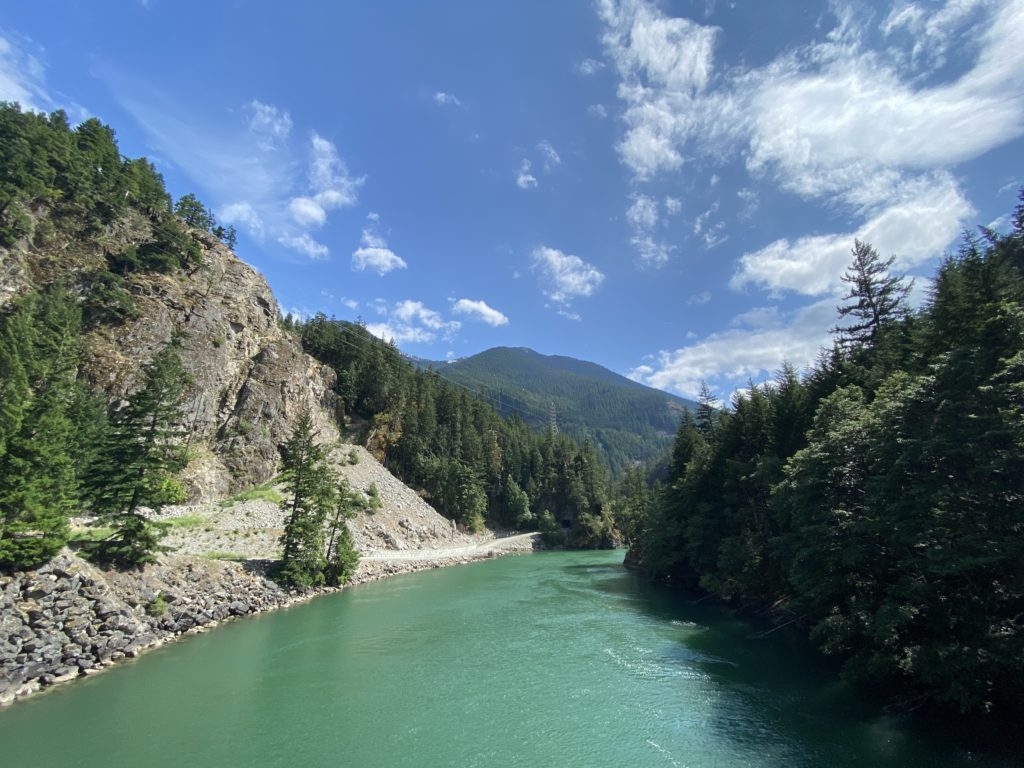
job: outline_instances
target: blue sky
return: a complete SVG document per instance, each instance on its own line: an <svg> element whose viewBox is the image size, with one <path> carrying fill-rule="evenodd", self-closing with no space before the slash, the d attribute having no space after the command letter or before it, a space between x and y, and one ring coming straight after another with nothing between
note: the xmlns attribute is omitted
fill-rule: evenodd
<svg viewBox="0 0 1024 768"><path fill-rule="evenodd" d="M829 338L853 239L867 240L916 280L919 301L936 265L967 227L1005 225L1024 177L1024 5L1017 0L771 2L579 0L504 2L211 2L13 2L0 9L0 97L41 111L64 107L75 120L94 115L116 128L123 154L153 158L175 197L193 191L240 234L236 252L266 275L285 311L362 320L409 354L435 359L470 355L493 346L520 346L587 359L662 389L693 396L704 379L723 398L749 381L766 381L784 360L806 367Z"/></svg>

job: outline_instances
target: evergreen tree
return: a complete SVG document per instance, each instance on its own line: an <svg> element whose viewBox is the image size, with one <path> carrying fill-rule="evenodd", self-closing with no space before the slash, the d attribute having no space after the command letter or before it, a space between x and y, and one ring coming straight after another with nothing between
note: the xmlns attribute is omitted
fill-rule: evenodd
<svg viewBox="0 0 1024 768"><path fill-rule="evenodd" d="M283 549L282 561L274 577L282 583L295 588L308 588L325 584L328 561L325 549L325 522L332 511L337 512L347 501L339 500L338 487L334 484L327 462L326 448L316 443L310 413L305 410L300 413L293 431L283 449L282 464L282 477L289 496L280 505L287 515L281 542ZM336 516L334 530L336 536L340 529L340 520ZM331 572L339 577L344 574Z"/></svg>
<svg viewBox="0 0 1024 768"><path fill-rule="evenodd" d="M871 345L884 327L906 317L908 313L906 298L912 286L901 277L889 273L896 256L883 260L873 247L856 239L852 250L853 262L841 279L850 286L848 293L842 298L845 303L837 308L840 318L852 318L848 324L835 327L832 332L837 333L841 344L847 346L862 344Z"/></svg>
<svg viewBox="0 0 1024 768"><path fill-rule="evenodd" d="M159 528L144 517L139 508L158 509L165 504L184 501L184 490L174 476L187 465L187 448L183 443L184 431L181 425L181 399L188 382L178 351L178 341L174 340L154 356L153 360L143 368L143 386L129 397L128 402L113 413L89 478L92 509L100 519L116 528L115 534L97 547L95 554L99 559L121 565L138 565L152 560L160 537Z"/></svg>
<svg viewBox="0 0 1024 768"><path fill-rule="evenodd" d="M358 566L359 558L351 532L347 525L347 521L353 518L363 505L360 494L353 492L345 478L340 479L337 490L337 499L330 523L330 530L327 538L326 563L324 573L326 585L337 586L348 582Z"/></svg>

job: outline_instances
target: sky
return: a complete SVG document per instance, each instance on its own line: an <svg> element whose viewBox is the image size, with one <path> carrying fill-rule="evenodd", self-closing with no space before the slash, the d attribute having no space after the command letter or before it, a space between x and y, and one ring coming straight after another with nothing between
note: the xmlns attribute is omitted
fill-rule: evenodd
<svg viewBox="0 0 1024 768"><path fill-rule="evenodd" d="M830 341L854 239L866 241L915 281L914 301L923 302L936 267L978 225L1005 231L1024 178L1024 4L1017 0L801 0L525 0L504 3L473 0L308 2L156 0L23 2L0 7L0 98L37 110L65 109L73 121L95 116L115 128L123 155L153 159L175 198L192 191L239 234L236 253L266 276L285 313L360 321L410 355L437 360L465 357L498 345L587 359L654 387L692 398L704 382L723 400L745 385L769 380L785 361L805 370Z"/></svg>

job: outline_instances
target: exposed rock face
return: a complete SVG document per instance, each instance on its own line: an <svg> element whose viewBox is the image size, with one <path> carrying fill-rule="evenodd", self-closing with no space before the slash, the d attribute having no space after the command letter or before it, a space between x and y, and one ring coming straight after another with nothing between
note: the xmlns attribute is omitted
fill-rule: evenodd
<svg viewBox="0 0 1024 768"><path fill-rule="evenodd" d="M182 360L192 379L185 406L186 425L191 431L190 443L197 457L184 475L193 500L209 500L265 481L275 474L279 460L279 446L288 438L298 411L309 408L321 441L332 442L339 438L335 424L334 372L303 353L299 340L278 327L278 305L265 279L210 234L194 231L203 248L203 264L189 272L132 274L126 280L137 314L120 325L104 326L88 335L81 375L115 399L125 397L138 385L140 368L177 333L183 336ZM53 243L37 248L20 243L10 250L0 249L0 307L18 293L54 280L104 267L104 251L119 252L150 237L147 219L134 213L89 239Z"/></svg>

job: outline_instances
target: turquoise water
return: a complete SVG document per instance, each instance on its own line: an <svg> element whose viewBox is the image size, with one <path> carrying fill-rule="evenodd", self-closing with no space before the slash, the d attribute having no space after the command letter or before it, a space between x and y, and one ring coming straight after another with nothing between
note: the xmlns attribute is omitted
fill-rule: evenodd
<svg viewBox="0 0 1024 768"><path fill-rule="evenodd" d="M155 651L133 662L0 711L0 763L6 766L147 766L418 766L712 766L1000 766L1014 763L974 754L911 722L874 714L872 708L781 638L751 639L754 628L720 610L690 603L673 592L638 579L621 568L621 552L535 554L410 575L354 588L284 611L234 623Z"/></svg>

